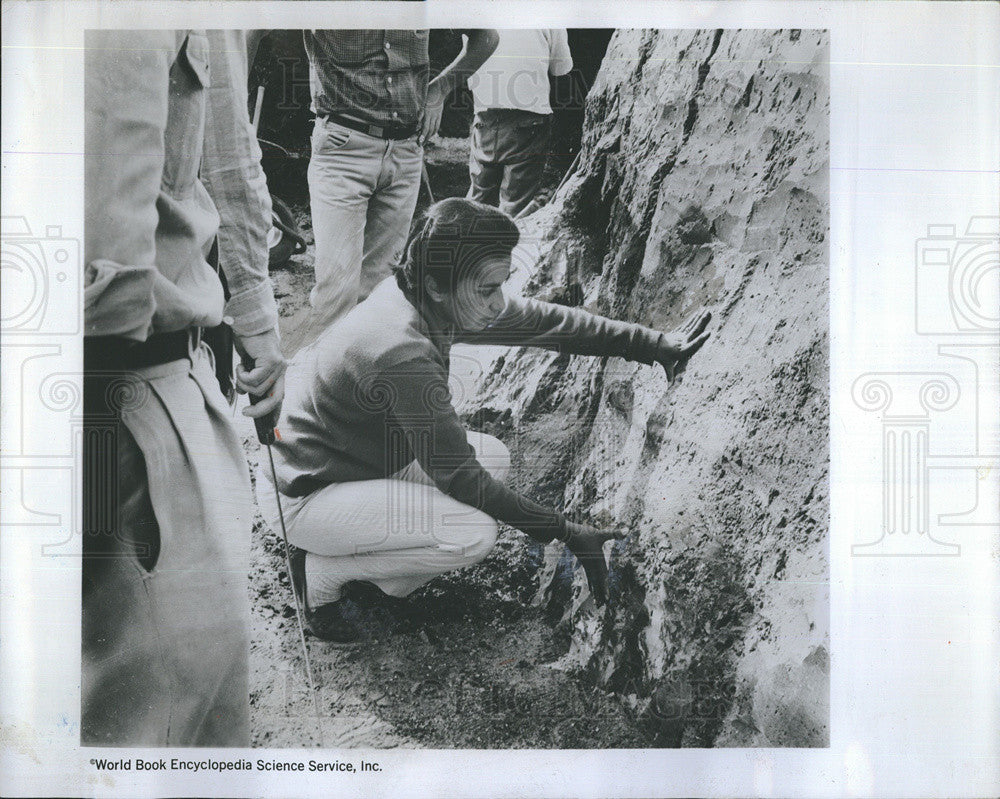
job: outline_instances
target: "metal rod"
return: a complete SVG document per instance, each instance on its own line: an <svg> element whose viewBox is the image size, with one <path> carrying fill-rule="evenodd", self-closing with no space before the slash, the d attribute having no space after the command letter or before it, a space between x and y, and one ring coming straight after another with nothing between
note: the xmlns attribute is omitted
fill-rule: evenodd
<svg viewBox="0 0 1000 799"><path fill-rule="evenodd" d="M324 748L322 723L316 690L309 653L304 631L304 613L301 601L294 585L288 538L284 519L272 450L270 444L265 444L267 450L278 509L279 518L284 546L284 553L287 571L295 604L297 624L304 660L307 679L314 707L320 747ZM305 592L304 584L301 589Z"/></svg>
<svg viewBox="0 0 1000 799"><path fill-rule="evenodd" d="M252 122L255 136L259 129L260 120L262 109L265 88L263 85L258 87L257 92L256 100Z"/></svg>
<svg viewBox="0 0 1000 799"><path fill-rule="evenodd" d="M421 167L421 178L427 192L431 204L433 205L435 201L430 182L428 171L425 162L422 162Z"/></svg>

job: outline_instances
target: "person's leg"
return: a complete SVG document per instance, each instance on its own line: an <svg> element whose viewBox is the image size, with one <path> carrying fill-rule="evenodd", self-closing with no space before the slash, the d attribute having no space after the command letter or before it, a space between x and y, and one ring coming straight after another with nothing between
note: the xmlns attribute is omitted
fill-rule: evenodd
<svg viewBox="0 0 1000 799"><path fill-rule="evenodd" d="M497 523L483 512L454 500L437 489L422 469L414 463L390 479L337 484L321 489L286 514L291 542L309 552L306 562L308 599L312 606L339 599L341 586L354 579L372 582L389 595L403 597L439 574L476 563L489 553L496 541ZM469 435L481 462L496 479L504 479L509 469L509 454L503 444L489 435L473 433Z"/></svg>
<svg viewBox="0 0 1000 799"><path fill-rule="evenodd" d="M411 224L419 193L423 161L423 148L413 137L405 140L380 142L383 154L375 190L368 203L364 240L364 251L358 301L363 300L379 282L389 275L392 267L401 259Z"/></svg>
<svg viewBox="0 0 1000 799"><path fill-rule="evenodd" d="M495 161L494 149L496 134L488 120L483 120L477 115L474 119L470 136L470 157L469 161L470 185L466 198L494 206L498 206L500 195L500 186L504 168Z"/></svg>
<svg viewBox="0 0 1000 799"><path fill-rule="evenodd" d="M308 601L312 607L339 599L341 586L352 580L368 580L393 596L405 596L437 575L478 562L492 549L497 533L497 523L485 514L451 499L434 487L388 479L336 484L317 491L302 507L289 527L289 538L293 544L308 551L306 563Z"/></svg>
<svg viewBox="0 0 1000 799"><path fill-rule="evenodd" d="M518 126L506 128L503 134L503 177L500 188L500 209L514 218L527 206L537 194L543 178L550 145L550 123L547 116Z"/></svg>
<svg viewBox="0 0 1000 799"><path fill-rule="evenodd" d="M333 123L317 119L311 140L312 152L308 172L309 193L315 246L314 268L316 283L310 294L310 303L315 312L317 327L325 327L354 307L359 297L368 203L376 184L381 161L381 153L370 137Z"/></svg>
<svg viewBox="0 0 1000 799"><path fill-rule="evenodd" d="M227 417L226 406L204 357L183 361L143 370L142 377L125 379L115 395L125 401L117 437L117 459L101 470L85 473L85 517L89 521L84 541L81 726L81 742L94 745L245 746L249 744L248 676L249 614L246 586L251 521L249 479L242 449ZM106 445L115 415L103 416L92 400L87 411L91 457Z"/></svg>
<svg viewBox="0 0 1000 799"><path fill-rule="evenodd" d="M120 422L99 412L108 382L85 374L85 417L84 428L81 657L81 744L85 746L161 746L167 743L172 691L170 670L161 666L161 651L153 621L155 608L145 589L145 577L159 547L159 530L149 498L145 461L131 434Z"/></svg>

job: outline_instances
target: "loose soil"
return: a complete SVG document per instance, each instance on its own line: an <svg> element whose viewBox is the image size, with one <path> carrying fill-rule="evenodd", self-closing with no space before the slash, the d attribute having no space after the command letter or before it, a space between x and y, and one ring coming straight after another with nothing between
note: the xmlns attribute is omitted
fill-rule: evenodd
<svg viewBox="0 0 1000 799"><path fill-rule="evenodd" d="M252 606L251 697L253 744L260 747L553 748L641 747L649 743L630 698L596 690L581 673L559 666L569 642L565 630L558 629L532 601L537 591L541 551L513 529L504 529L492 554L477 566L439 577L403 601L352 602L355 620L364 631L364 641L344 648L307 636L319 710L318 719L306 678L294 608L279 531L270 530L257 513L252 542L250 594ZM307 342L308 293L313 281L313 252L307 195L286 196L310 245L305 253L271 273L281 308L282 337L289 354ZM464 195L468 185L466 141L445 139L428 151L427 164L433 198ZM258 462L264 454L248 423L240 422L250 462ZM421 191L421 205L428 203L427 191Z"/></svg>

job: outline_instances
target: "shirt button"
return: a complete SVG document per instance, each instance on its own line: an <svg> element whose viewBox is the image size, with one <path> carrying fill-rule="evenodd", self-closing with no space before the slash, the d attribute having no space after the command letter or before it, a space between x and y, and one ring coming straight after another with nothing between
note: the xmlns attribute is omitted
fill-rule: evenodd
<svg viewBox="0 0 1000 799"><path fill-rule="evenodd" d="M389 41L386 41L384 44L385 49L387 50L391 49L391 45Z"/></svg>
<svg viewBox="0 0 1000 799"><path fill-rule="evenodd" d="M387 76L387 78L386 79L388 84L391 85L393 81L392 76Z"/></svg>
<svg viewBox="0 0 1000 799"><path fill-rule="evenodd" d="M393 118L398 118L398 113L395 111L394 110L392 114Z"/></svg>

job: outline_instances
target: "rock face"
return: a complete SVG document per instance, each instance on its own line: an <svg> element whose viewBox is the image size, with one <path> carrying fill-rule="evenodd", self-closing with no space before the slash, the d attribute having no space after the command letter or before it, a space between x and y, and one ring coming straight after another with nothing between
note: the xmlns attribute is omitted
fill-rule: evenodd
<svg viewBox="0 0 1000 799"><path fill-rule="evenodd" d="M511 448L518 488L578 518L628 532L611 552L612 596L607 608L595 608L582 577L559 544L543 552L538 600L551 610L567 648L560 665L587 670L598 684L635 702L653 746L826 746L829 738L828 569L828 39L820 31L622 31L615 33L588 101L580 160L551 203L523 223L527 247L520 261L523 290L664 330L676 327L694 310L711 308L713 337L673 386L658 367L531 350L486 350L476 389L461 400L472 422L503 437Z"/></svg>

